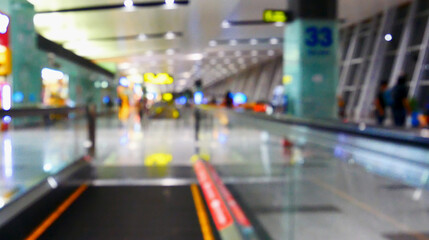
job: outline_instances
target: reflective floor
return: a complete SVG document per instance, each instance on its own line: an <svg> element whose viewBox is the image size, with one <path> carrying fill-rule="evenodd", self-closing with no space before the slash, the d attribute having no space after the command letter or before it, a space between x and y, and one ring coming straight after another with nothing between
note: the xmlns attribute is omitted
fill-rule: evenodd
<svg viewBox="0 0 429 240"><path fill-rule="evenodd" d="M254 122L230 114L224 115L218 112L214 115L220 120L213 124L212 136L207 135L207 142L211 142L212 160L225 179L233 179L229 183L231 187L254 216L270 238L275 239L429 239L429 195L428 190L429 165L429 153L427 149L416 148L349 136L336 136L303 128L296 128L282 129L264 122ZM289 147L284 147L283 136L290 140ZM228 117L228 121L221 120Z"/></svg>
<svg viewBox="0 0 429 240"><path fill-rule="evenodd" d="M197 152L216 167L222 178L243 205L259 232L266 235L265 239L429 239L429 195L428 191L429 167L429 150L420 148L405 146L350 136L319 132L300 127L285 126L243 118L220 111L214 111L209 114L202 114L200 131L196 140L193 113L185 111L180 119L144 119L143 124L136 123L135 118L122 125L114 118L102 118L97 121L97 158L93 163L97 168L98 179L93 184L112 185L121 181L137 184L173 184L179 182L186 184L196 181L191 167ZM82 145L87 136L79 127L60 126L54 129L28 129L2 134L2 181L1 192L4 197L20 185L30 186L73 161L76 156L85 154Z"/></svg>

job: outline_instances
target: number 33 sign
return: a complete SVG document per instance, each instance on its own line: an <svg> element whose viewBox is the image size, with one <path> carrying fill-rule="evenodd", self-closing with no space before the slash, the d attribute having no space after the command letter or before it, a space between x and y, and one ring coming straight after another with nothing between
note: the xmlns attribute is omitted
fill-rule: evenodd
<svg viewBox="0 0 429 240"><path fill-rule="evenodd" d="M305 29L305 44L310 47L317 47L315 46L330 47L333 43L333 31L328 27L318 27L312 26Z"/></svg>

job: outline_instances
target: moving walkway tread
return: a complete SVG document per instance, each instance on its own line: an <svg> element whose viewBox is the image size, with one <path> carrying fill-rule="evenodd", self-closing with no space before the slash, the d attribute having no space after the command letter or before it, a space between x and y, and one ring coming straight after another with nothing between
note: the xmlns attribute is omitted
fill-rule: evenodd
<svg viewBox="0 0 429 240"><path fill-rule="evenodd" d="M60 239L64 240L71 239L101 239L105 240L114 239L125 239L129 240L138 239L182 239L186 240L203 239L191 191L189 186L176 186L172 187L158 186L130 186L112 187L89 187L46 231L39 239Z"/></svg>

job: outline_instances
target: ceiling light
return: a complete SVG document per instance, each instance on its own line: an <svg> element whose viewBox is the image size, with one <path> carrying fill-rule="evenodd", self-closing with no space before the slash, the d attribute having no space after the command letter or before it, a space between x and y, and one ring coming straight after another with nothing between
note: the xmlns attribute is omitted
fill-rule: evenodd
<svg viewBox="0 0 429 240"><path fill-rule="evenodd" d="M276 38L271 38L270 40L270 44L274 45L279 43L279 40Z"/></svg>
<svg viewBox="0 0 429 240"><path fill-rule="evenodd" d="M127 77L127 78L130 82L139 84L143 83L143 75L138 73L134 74L132 74L128 76Z"/></svg>
<svg viewBox="0 0 429 240"><path fill-rule="evenodd" d="M233 39L229 41L229 43L232 47L233 46L237 45L237 40Z"/></svg>
<svg viewBox="0 0 429 240"><path fill-rule="evenodd" d="M391 34L386 34L384 38L386 39L384 40L389 42L392 41L393 38Z"/></svg>
<svg viewBox="0 0 429 240"><path fill-rule="evenodd" d="M204 57L205 56L201 53L192 53L194 54L189 54L187 55L187 59L193 61L199 61L203 59Z"/></svg>
<svg viewBox="0 0 429 240"><path fill-rule="evenodd" d="M175 3L175 0L165 0L166 7L169 8L173 8Z"/></svg>
<svg viewBox="0 0 429 240"><path fill-rule="evenodd" d="M143 41L147 39L147 36L144 34L139 34L138 36L138 40L141 41Z"/></svg>
<svg viewBox="0 0 429 240"><path fill-rule="evenodd" d="M273 50L268 50L267 53L268 56L274 56L275 55L275 51Z"/></svg>
<svg viewBox="0 0 429 240"><path fill-rule="evenodd" d="M129 8L133 8L134 7L134 3L133 0L125 0L124 2L124 6L129 9Z"/></svg>
<svg viewBox="0 0 429 240"><path fill-rule="evenodd" d="M190 72L186 72L181 75L185 78L190 78L191 77L191 73Z"/></svg>
<svg viewBox="0 0 429 240"><path fill-rule="evenodd" d="M166 52L167 55L173 55L175 52L175 50L173 49L167 49Z"/></svg>
<svg viewBox="0 0 429 240"><path fill-rule="evenodd" d="M279 27L283 27L284 25L284 23L282 22L276 22L275 21L274 26Z"/></svg>
<svg viewBox="0 0 429 240"><path fill-rule="evenodd" d="M170 40L175 38L176 36L176 34L170 31L165 34L165 38Z"/></svg>
<svg viewBox="0 0 429 240"><path fill-rule="evenodd" d="M246 63L245 62L244 58L239 58L238 61L238 63L242 64Z"/></svg>
<svg viewBox="0 0 429 240"><path fill-rule="evenodd" d="M221 25L222 28L229 28L231 26L229 22L225 20L224 20Z"/></svg>
<svg viewBox="0 0 429 240"><path fill-rule="evenodd" d="M131 67L131 64L126 62L124 63L119 64L119 69L126 69Z"/></svg>
<svg viewBox="0 0 429 240"><path fill-rule="evenodd" d="M258 55L258 51L254 50L252 50L251 53L252 56L257 56Z"/></svg>
<svg viewBox="0 0 429 240"><path fill-rule="evenodd" d="M211 40L210 42L209 40L209 46L213 47L217 45L217 42L215 40Z"/></svg>
<svg viewBox="0 0 429 240"><path fill-rule="evenodd" d="M152 56L153 55L153 51L149 50L150 51L147 51L145 55L148 56Z"/></svg>
<svg viewBox="0 0 429 240"><path fill-rule="evenodd" d="M251 45L255 45L258 44L258 40L256 39L251 39L250 42Z"/></svg>
<svg viewBox="0 0 429 240"><path fill-rule="evenodd" d="M138 74L139 73L138 69L134 68L133 69L129 69L128 72L129 74L134 75Z"/></svg>

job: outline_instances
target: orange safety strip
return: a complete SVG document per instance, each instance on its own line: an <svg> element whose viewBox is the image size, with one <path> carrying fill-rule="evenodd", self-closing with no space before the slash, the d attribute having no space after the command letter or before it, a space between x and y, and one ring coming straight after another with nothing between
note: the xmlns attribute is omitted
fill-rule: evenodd
<svg viewBox="0 0 429 240"><path fill-rule="evenodd" d="M199 220L200 225L204 240L213 240L215 239L210 224L207 212L203 204L203 202L201 194L196 184L192 184L191 186L191 190L195 205L195 206Z"/></svg>
<svg viewBox="0 0 429 240"><path fill-rule="evenodd" d="M35 240L37 239L52 225L69 207L88 187L87 185L81 185L78 189L63 202L57 209L38 226L25 240Z"/></svg>

